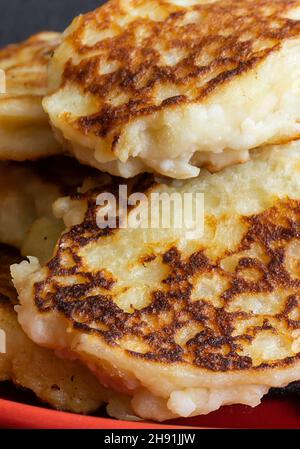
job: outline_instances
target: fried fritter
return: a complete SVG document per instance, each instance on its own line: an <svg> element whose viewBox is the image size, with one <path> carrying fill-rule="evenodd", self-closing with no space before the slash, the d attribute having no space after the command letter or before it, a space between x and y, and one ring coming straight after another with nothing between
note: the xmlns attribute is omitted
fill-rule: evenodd
<svg viewBox="0 0 300 449"><path fill-rule="evenodd" d="M60 140L81 161L113 174L128 178L142 172L153 172L180 179L195 177L203 165L214 171L223 167L248 160L249 150L264 144L287 142L300 136L300 96L299 92L300 54L300 0L273 0L112 0L95 11L78 17L64 34L62 43L55 52L50 65L49 80L50 94L43 103Z"/></svg>
<svg viewBox="0 0 300 449"><path fill-rule="evenodd" d="M48 122L48 118L41 105L42 98L46 95L48 83L47 78L47 67L52 53L60 41L60 33L44 32L31 37L27 41L0 49L0 69L5 72L6 86L6 93L0 93L0 160L14 160L19 161L32 160L62 152L60 145L55 139Z"/></svg>
<svg viewBox="0 0 300 449"><path fill-rule="evenodd" d="M43 267L33 258L11 268L21 305L18 310L18 318L24 330L36 343L61 351L65 355L79 358L97 375L103 385L131 396L133 410L140 417L162 420L177 416L189 416L208 413L225 404L240 403L255 406L271 387L282 387L300 378L300 274L299 270L300 232L300 141L286 146L270 147L255 151L252 161L212 174L204 170L196 180L161 182L148 175L133 180L129 191L144 192L149 199L152 193L179 194L202 192L204 196L204 234L195 238L187 238L186 228L148 228L143 226L147 217L143 212L146 202L128 208L128 221L138 211L143 220L137 228L118 225L116 229L99 227L99 215L103 206L98 202L99 194L105 192L117 194L121 179L115 179L105 186L94 187L75 196L58 200L55 205L56 214L65 218L68 227L59 240L53 258Z"/></svg>
<svg viewBox="0 0 300 449"><path fill-rule="evenodd" d="M82 184L83 180L90 176L95 176L95 170L82 166L73 158L58 156L39 161L23 163L15 162L0 162L0 243L11 245L19 249L24 256L33 255L44 261L50 258L56 241L63 229L63 223L54 216L52 210L53 201L67 193L76 192L78 187Z"/></svg>

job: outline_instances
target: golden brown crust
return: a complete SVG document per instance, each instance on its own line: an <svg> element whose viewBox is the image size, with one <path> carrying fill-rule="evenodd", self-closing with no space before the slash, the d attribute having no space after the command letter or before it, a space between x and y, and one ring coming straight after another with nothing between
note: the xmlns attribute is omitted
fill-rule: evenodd
<svg viewBox="0 0 300 449"><path fill-rule="evenodd" d="M42 403L51 405L55 409L69 411L75 413L92 413L109 400L107 393L99 384L96 378L84 367L79 362L63 360L55 355L52 351L38 346L29 339L22 330L18 322L14 306L17 302L17 293L11 281L10 266L15 263L20 263L22 258L17 250L8 246L0 244L0 329L6 334L6 354L0 354L0 381L11 381L16 387L32 391Z"/></svg>
<svg viewBox="0 0 300 449"><path fill-rule="evenodd" d="M48 81L47 80L47 68L51 56L60 41L60 34L53 32L42 32L31 37L22 43L10 45L4 48L0 49L0 69L5 69L7 89L7 93L14 98L14 94L19 97L20 90L22 95L45 95L47 92Z"/></svg>
<svg viewBox="0 0 300 449"><path fill-rule="evenodd" d="M300 277L299 266L289 267L288 247L293 242L300 242L300 202L295 200L279 200L274 202L274 206L259 214L239 218L246 231L233 251L226 250L217 260L210 259L201 247L190 256L186 256L172 243L164 254L145 255L139 260L142 266L159 257L168 274L151 293L151 304L128 314L116 304L113 288L119 280L103 269L91 272L79 254L81 249L92 243L100 245L110 236L121 230L99 229L96 224L96 199L100 191L96 189L81 196L89 205L84 221L73 227L61 237L54 257L47 266L47 279L35 284L35 303L40 312L58 311L65 316L76 330L97 335L110 346L119 347L123 338L138 340L147 350L142 352L125 350L130 356L164 364L184 363L214 371L224 371L273 368L289 366L300 358L300 352L280 360L256 363L244 350L255 338L269 331L274 335L283 332L287 335L300 328L300 320L293 315L300 307ZM255 313L242 307L231 309L232 304L244 296L265 298L268 302L268 294L280 295L279 312ZM206 277L221 279L225 289L214 295L213 301L195 296L196 280ZM200 327L199 331L181 345L177 338L179 333L193 326ZM230 257L236 257L238 261L234 269L230 271L223 263ZM147 189L145 179L152 185L152 177L147 177L136 181L135 189L141 191L141 184ZM255 245L260 248L259 255L250 257L243 254ZM112 185L111 192L116 191Z"/></svg>
<svg viewBox="0 0 300 449"><path fill-rule="evenodd" d="M42 32L21 43L10 45L5 48L0 49L0 70L5 72L5 93L0 94L0 131L1 135L0 144L0 159L17 161L34 160L60 153L62 150L60 145L56 140L50 127L48 117L42 107L42 101L48 90L48 81L47 70L50 58L54 50L59 45L61 34L53 32Z"/></svg>
<svg viewBox="0 0 300 449"><path fill-rule="evenodd" d="M94 114L80 117L74 124L82 133L90 133L103 137L110 136L115 143L120 133L120 128L135 118L171 108L175 105L202 101L207 98L218 88L257 66L270 54L279 50L286 40L300 37L300 21L287 18L288 13L300 4L299 0L219 0L207 3L200 2L188 7L175 5L166 1L134 0L128 3L117 0L112 0L94 12L79 17L69 35L65 38L67 43L81 60L78 64L72 58L66 61L63 74L63 86L75 83L86 94L90 94L96 98L100 106ZM101 74L101 67L108 64L114 67L110 73ZM130 9L137 11L137 17L130 16L130 22L127 16ZM172 95L161 93L164 89L168 90L171 86ZM92 36L92 44L85 42L90 32ZM117 97L121 97L121 101L113 102Z"/></svg>

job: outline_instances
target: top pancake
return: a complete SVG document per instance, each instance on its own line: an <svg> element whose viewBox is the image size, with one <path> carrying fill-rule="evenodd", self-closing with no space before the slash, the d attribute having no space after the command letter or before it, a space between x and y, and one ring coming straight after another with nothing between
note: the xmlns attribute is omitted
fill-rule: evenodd
<svg viewBox="0 0 300 449"><path fill-rule="evenodd" d="M43 102L54 126L64 138L68 147L82 161L114 174L129 177L144 171L156 172L175 178L190 178L200 173L198 167L206 165L214 171L230 164L247 160L249 149L271 142L276 143L292 139L300 134L298 122L300 115L299 78L300 62L300 1L275 0L167 0L111 0L105 5L91 13L78 17L66 32L50 66L50 96Z"/></svg>
<svg viewBox="0 0 300 449"><path fill-rule="evenodd" d="M61 150L54 138L48 123L48 119L40 103L47 92L47 68L50 57L60 40L60 33L44 32L31 37L27 41L0 49L0 68L5 72L6 86L6 93L0 95L0 160L20 160L33 159L57 153Z"/></svg>
<svg viewBox="0 0 300 449"><path fill-rule="evenodd" d="M19 320L25 331L37 343L57 349L64 349L66 354L79 357L94 371L105 385L133 396L132 404L135 412L144 418L163 419L179 415L185 416L209 412L226 403L243 403L254 406L271 386L282 386L300 378L299 264L300 232L300 142L287 146L267 148L255 153L249 162L212 175L205 171L195 180L159 184L148 175L128 184L132 191L145 192L149 200L151 193L180 194L202 192L204 196L204 234L187 237L186 228L125 228L119 224L116 229L97 227L101 204L95 200L102 191L118 194L119 180L55 202L57 216L63 216L68 227L57 243L52 260L41 269L36 258L13 267L14 280L20 299ZM148 225L142 209L148 204L143 199L138 213ZM128 210L129 220L137 213L136 206Z"/></svg>

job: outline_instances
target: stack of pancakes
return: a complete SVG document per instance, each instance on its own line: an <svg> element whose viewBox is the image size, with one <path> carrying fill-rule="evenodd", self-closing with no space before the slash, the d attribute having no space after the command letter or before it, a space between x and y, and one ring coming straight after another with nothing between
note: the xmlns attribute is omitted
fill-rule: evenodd
<svg viewBox="0 0 300 449"><path fill-rule="evenodd" d="M269 389L300 380L300 70L300 0L111 0L96 11L77 17L63 35L44 33L0 52L0 68L7 70L9 92L0 99L0 132L5 136L0 143L0 241L20 251L10 271L18 298L15 313L6 301L1 309L0 324L9 337L18 334L6 355L0 356L0 376L34 390L40 398L58 408L88 413L104 402L111 416L159 420L206 414L226 404L258 405ZM132 193L142 194L145 201L127 208L127 221L142 213L151 194L185 197L189 193L204 195L203 233L191 236L185 228L148 227L141 219L140 226L123 227L120 209L115 210L116 227L99 227L99 194L109 194L119 201L119 186L125 186ZM50 368L55 356L61 371L60 378ZM15 290L10 286L8 297L14 305ZM31 369L26 360L36 353ZM163 207L157 211L161 219L165 212ZM1 250L7 259L8 247ZM193 207L196 195L189 197Z"/></svg>

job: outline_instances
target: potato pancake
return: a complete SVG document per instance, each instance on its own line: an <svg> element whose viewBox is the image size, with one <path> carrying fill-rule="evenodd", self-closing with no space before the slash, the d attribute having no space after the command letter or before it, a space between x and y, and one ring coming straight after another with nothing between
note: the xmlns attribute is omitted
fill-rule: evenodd
<svg viewBox="0 0 300 449"><path fill-rule="evenodd" d="M44 32L33 36L24 42L0 49L0 68L5 74L5 93L0 93L0 160L14 160L18 161L33 160L62 152L61 147L55 139L49 124L49 120L42 107L42 98L46 95L48 86L47 69L51 54L60 42L60 33Z"/></svg>
<svg viewBox="0 0 300 449"><path fill-rule="evenodd" d="M188 238L185 228L174 229L137 227L100 228L98 218L103 206L97 202L100 194L104 192L117 195L119 184L125 182L117 178L105 185L83 190L75 196L62 198L55 203L56 214L66 220L67 228L58 241L52 260L42 267L35 257L11 268L21 305L18 309L18 319L24 330L37 344L60 351L64 356L78 358L96 374L103 385L132 397L131 404L135 413L142 418L163 420L177 416L189 416L208 413L226 404L239 403L256 406L271 387L282 387L300 378L300 278L299 265L300 243L300 141L285 146L269 147L256 151L249 162L212 174L205 170L194 180L161 182L148 175L136 178L130 185L131 192L144 192L146 199L153 193L178 194L201 192L204 196L204 231L202 237ZM138 211L142 217L143 203L128 210L128 220Z"/></svg>
<svg viewBox="0 0 300 449"><path fill-rule="evenodd" d="M76 18L64 34L61 45L56 50L50 64L49 79L49 96L42 102L61 141L80 161L112 174L128 178L143 172L153 172L179 179L191 178L199 175L199 167L206 166L212 171L248 160L250 149L266 144L285 143L300 136L300 94L299 90L300 68L300 0L112 0L95 11Z"/></svg>

